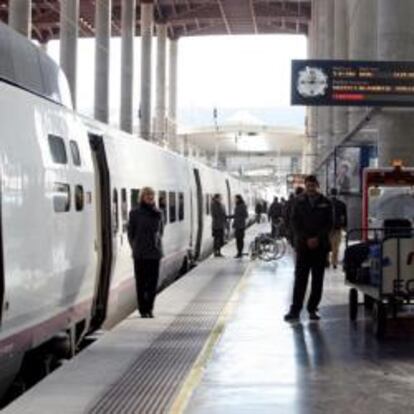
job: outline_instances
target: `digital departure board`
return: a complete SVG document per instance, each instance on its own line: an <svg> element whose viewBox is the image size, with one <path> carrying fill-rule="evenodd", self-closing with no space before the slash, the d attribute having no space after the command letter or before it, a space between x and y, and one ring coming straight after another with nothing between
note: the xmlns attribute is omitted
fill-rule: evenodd
<svg viewBox="0 0 414 414"><path fill-rule="evenodd" d="M414 62L357 61L335 60L293 60L292 65L291 101L293 105L299 105L312 106L316 105L329 106L392 106L409 107L414 106Z"/></svg>

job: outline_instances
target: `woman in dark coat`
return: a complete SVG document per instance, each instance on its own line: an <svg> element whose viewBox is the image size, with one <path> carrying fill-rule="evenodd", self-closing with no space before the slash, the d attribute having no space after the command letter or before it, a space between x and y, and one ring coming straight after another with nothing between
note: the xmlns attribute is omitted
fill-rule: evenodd
<svg viewBox="0 0 414 414"><path fill-rule="evenodd" d="M235 195L235 206L234 215L230 218L234 219L233 223L233 227L235 230L235 234L237 250L237 254L234 258L242 258L244 245L244 240L246 224L246 221L248 217L248 213L246 205L241 195Z"/></svg>
<svg viewBox="0 0 414 414"><path fill-rule="evenodd" d="M221 248L224 244L224 234L227 222L226 212L224 207L222 203L221 194L215 194L212 199L211 205L212 227L212 235L214 239L214 257L224 257L221 253Z"/></svg>
<svg viewBox="0 0 414 414"><path fill-rule="evenodd" d="M128 239L133 252L135 275L139 312L143 318L153 318L153 310L158 281L160 263L162 256L162 248L163 220L161 212L155 207L155 194L153 189L149 187L144 187L141 192L140 201L138 207L130 212L128 228Z"/></svg>

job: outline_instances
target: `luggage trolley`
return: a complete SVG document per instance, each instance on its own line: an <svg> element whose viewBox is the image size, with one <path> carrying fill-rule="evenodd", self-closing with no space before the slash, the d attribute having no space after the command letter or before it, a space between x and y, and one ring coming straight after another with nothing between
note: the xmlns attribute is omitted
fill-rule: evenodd
<svg viewBox="0 0 414 414"><path fill-rule="evenodd" d="M395 318L403 311L406 305L414 304L414 233L413 229L414 211L414 168L403 168L398 164L392 168L365 169L363 175L363 203L362 228L351 230L347 235L347 247L345 252L344 265L346 284L350 287L349 296L349 316L351 320L356 320L358 312L358 293L363 294L365 307L373 309L374 329L378 337L385 336L387 319L390 314ZM351 244L350 240L360 239L359 243ZM354 237L359 233L361 237Z"/></svg>
<svg viewBox="0 0 414 414"><path fill-rule="evenodd" d="M363 242L351 245L349 241L352 231L347 236L347 247L344 262L344 267L346 278L346 285L350 287L349 294L349 316L352 321L357 320L358 310L358 293L363 294L365 308L372 309L374 324L374 330L377 336L381 337L385 336L388 314L396 318L399 312L403 311L405 306L414 304L414 231L408 227L398 228L394 227L392 232L387 228L358 229L354 231L368 231L368 238Z"/></svg>

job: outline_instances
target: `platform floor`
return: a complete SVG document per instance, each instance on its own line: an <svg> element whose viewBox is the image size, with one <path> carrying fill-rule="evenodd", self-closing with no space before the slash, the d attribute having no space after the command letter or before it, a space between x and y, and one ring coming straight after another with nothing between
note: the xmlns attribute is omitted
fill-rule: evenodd
<svg viewBox="0 0 414 414"><path fill-rule="evenodd" d="M291 325L283 322L283 315L288 310L292 284L293 262L290 256L275 264L257 262L250 272L237 308L216 347L201 379L196 386L185 410L186 414L240 414L244 413L301 414L405 414L414 411L414 339L391 338L379 341L372 335L372 322L369 315L362 315L355 325L348 320L348 289L344 287L342 274L339 270L327 272L323 299L320 310L322 318L319 322L310 322L305 311L302 315L301 323Z"/></svg>
<svg viewBox="0 0 414 414"><path fill-rule="evenodd" d="M1 412L7 414L77 414L81 413L98 414L167 413L173 405L181 387L203 349L214 337L218 337L223 318L232 302L250 263L247 257L241 260L233 259L236 252L233 240L223 248L224 258L208 258L157 296L154 312L155 319L141 319L136 312L81 353L46 378ZM246 236L246 243L256 232L256 228L250 228Z"/></svg>
<svg viewBox="0 0 414 414"><path fill-rule="evenodd" d="M234 246L231 242L224 250L227 257L223 259L210 258L161 294L157 300L157 316L154 320L138 318L135 314L4 410L5 414L133 413L240 414L248 413L297 414L401 414L414 412L414 338L390 338L379 341L373 336L371 318L362 314L355 324L348 320L348 289L344 286L342 272L331 270L327 272L323 301L320 308L322 321L310 323L305 311L299 324L284 323L283 316L289 306L293 276L293 262L290 254L276 263L233 259ZM257 231L256 227L249 231L249 238Z"/></svg>

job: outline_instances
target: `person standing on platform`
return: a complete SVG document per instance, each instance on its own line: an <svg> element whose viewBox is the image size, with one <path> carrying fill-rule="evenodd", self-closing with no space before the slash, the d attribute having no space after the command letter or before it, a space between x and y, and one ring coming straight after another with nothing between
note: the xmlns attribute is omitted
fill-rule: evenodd
<svg viewBox="0 0 414 414"><path fill-rule="evenodd" d="M234 215L227 218L233 218L233 227L235 230L235 234L237 250L237 254L234 258L242 258L243 254L244 244L245 231L246 227L246 222L248 215L247 207L242 196L238 194L235 197L235 204Z"/></svg>
<svg viewBox="0 0 414 414"><path fill-rule="evenodd" d="M268 202L265 200L263 200L262 203L262 213L266 215L268 212Z"/></svg>
<svg viewBox="0 0 414 414"><path fill-rule="evenodd" d="M324 274L327 254L330 250L330 242L329 237L333 223L333 212L330 200L319 193L319 184L316 176L310 175L305 178L305 193L297 197L294 204L291 219L294 236L294 243L296 254L295 275L292 304L289 311L284 318L286 322L293 322L298 320L302 309L310 272L312 273L311 291L307 305L310 320L320 320L317 310L322 296Z"/></svg>
<svg viewBox="0 0 414 414"><path fill-rule="evenodd" d="M160 263L163 254L162 249L162 239L164 226L162 213L155 207L155 193L153 189L149 187L144 187L141 192L139 205L129 213L128 234L128 238L133 254L136 285L138 304L138 310L143 318L153 318L153 310L158 283Z"/></svg>
<svg viewBox="0 0 414 414"><path fill-rule="evenodd" d="M273 201L269 208L268 213L268 218L271 224L271 233L272 237L276 237L277 230L277 226L282 218L282 206L277 196L275 196Z"/></svg>
<svg viewBox="0 0 414 414"><path fill-rule="evenodd" d="M347 225L347 207L345 203L337 198L338 192L336 188L332 188L330 193L331 197L331 201L333 209L333 228L330 237L331 246L332 250L331 255L331 263L334 269L336 269L338 264L338 255L342 237L342 231L346 231Z"/></svg>
<svg viewBox="0 0 414 414"><path fill-rule="evenodd" d="M227 220L225 208L222 202L221 194L215 194L212 199L211 205L212 225L212 235L214 239L214 257L224 257L221 253L221 249L224 244L224 234L227 223Z"/></svg>
<svg viewBox="0 0 414 414"><path fill-rule="evenodd" d="M293 210L294 204L296 200L304 191L303 187L296 187L294 194L290 195L288 200L285 205L285 208L283 212L283 217L284 221L286 238L293 247L294 245L294 229L292 228L291 217Z"/></svg>

